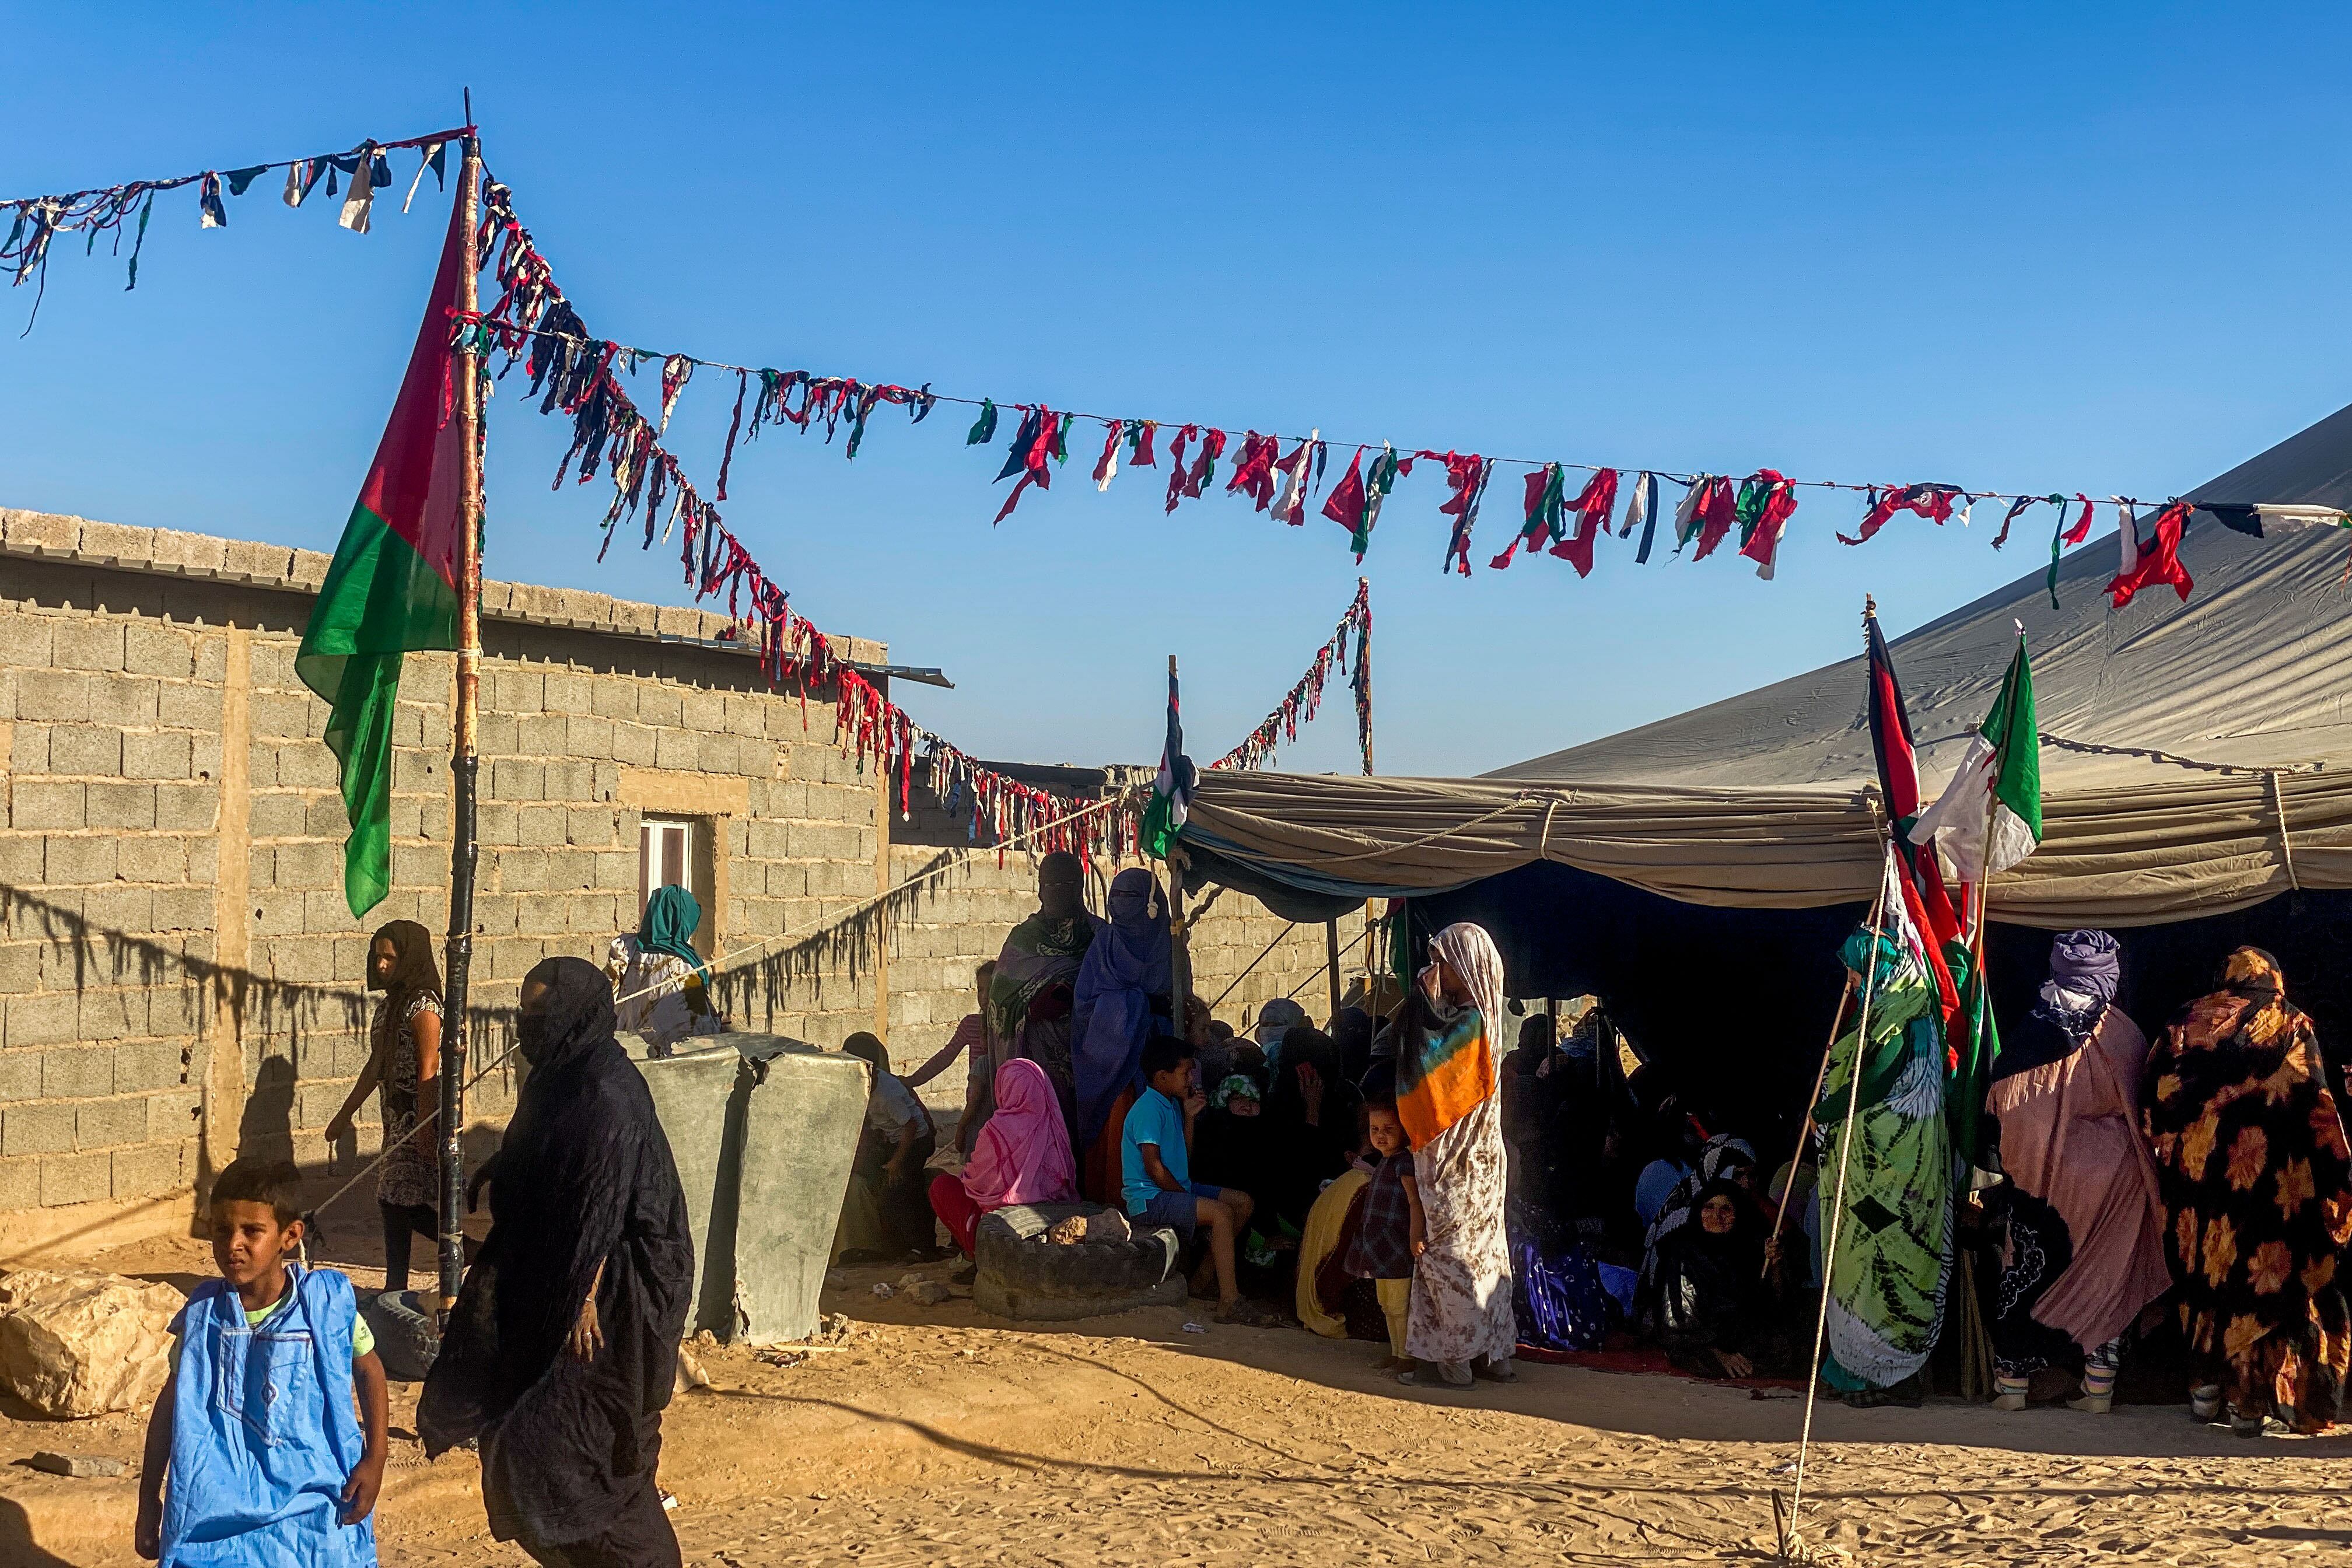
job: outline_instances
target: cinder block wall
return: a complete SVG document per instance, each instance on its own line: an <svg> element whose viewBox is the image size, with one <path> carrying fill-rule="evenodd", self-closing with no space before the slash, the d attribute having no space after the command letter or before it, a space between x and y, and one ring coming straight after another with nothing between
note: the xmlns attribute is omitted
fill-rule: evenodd
<svg viewBox="0 0 2352 1568"><path fill-rule="evenodd" d="M372 1104L355 1148L330 1152L321 1133L365 1058L365 937L387 919L446 926L450 657L411 658L395 731L393 894L361 922L341 891L344 818L321 704L295 678L293 658L326 557L270 546L0 509L0 1213L142 1204L187 1191L239 1152L289 1154L322 1181L375 1152ZM648 813L691 823L706 952L758 949L723 970L720 998L739 1024L831 1046L860 1027L885 1030L902 1060L941 1043L965 1008L971 970L1034 904L1029 858L967 857L951 875L843 925L837 918L941 852L892 841L881 782L835 749L830 704L764 686L749 654L716 641L723 618L569 591L487 584L476 991L478 1065L511 1045L504 1019L522 973L546 955L601 958L613 934L635 928L639 824ZM1281 927L1252 900L1225 894L1196 936L1202 988L1213 995ZM1324 1012L1321 928L1300 928L1220 1010L1231 1020L1296 984L1311 1013ZM500 1071L476 1086L468 1110L489 1127L503 1122L516 1085ZM942 1107L961 1102L960 1067L926 1091ZM852 642L851 657L880 662L878 644Z"/></svg>

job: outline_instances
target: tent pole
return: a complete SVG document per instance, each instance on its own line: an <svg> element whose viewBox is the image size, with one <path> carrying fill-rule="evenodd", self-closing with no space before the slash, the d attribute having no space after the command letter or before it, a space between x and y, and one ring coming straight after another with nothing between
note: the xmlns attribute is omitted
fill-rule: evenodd
<svg viewBox="0 0 2352 1568"><path fill-rule="evenodd" d="M1812 1109L1817 1103L1839 1033L1856 986L1856 976L1848 970L1845 984L1833 1016L1814 1085L1805 1102L1805 1113L1790 1163L1790 1189L1784 1192L1775 1219L1770 1239L1777 1241L1784 1226L1795 1184L1796 1168L1802 1159L1813 1125ZM1769 1273L1769 1262L1764 1268Z"/></svg>
<svg viewBox="0 0 2352 1568"><path fill-rule="evenodd" d="M462 1226L465 1174L462 1142L465 1072L471 1030L468 1010L477 848L478 722L481 648L479 616L483 506L482 375L478 333L467 332L456 359L460 385L456 412L461 449L460 525L457 577L459 609L453 727L451 881L446 941L446 1015L439 1060L439 1310L446 1314L454 1305L464 1269ZM478 138L470 133L464 139L459 201L467 250L459 280L459 308L469 318L478 308L478 256L473 252L481 169Z"/></svg>
<svg viewBox="0 0 2352 1568"><path fill-rule="evenodd" d="M1183 870L1186 859L1179 845L1171 842L1166 857L1171 940L1171 1027L1180 1037L1190 1037L1187 1025L1188 1001L1192 989L1189 960L1189 933L1184 904ZM1175 692L1178 675L1178 658L1172 653L1168 659L1171 692ZM1169 758L1169 765L1174 767L1180 759Z"/></svg>
<svg viewBox="0 0 2352 1568"><path fill-rule="evenodd" d="M1340 954L1338 921L1334 919L1326 921L1327 958L1328 971L1329 1020L1335 1020L1341 1006L1342 984L1339 962Z"/></svg>
<svg viewBox="0 0 2352 1568"><path fill-rule="evenodd" d="M1850 1155L1854 1138L1864 1061L1869 1047L1868 1031L1878 960L1877 949L1887 912L1886 865L1882 865L1882 884L1871 915L1865 962L1870 967L1863 978L1855 1056L1850 1070L1849 1100L1841 1131L1838 1176L1823 1247L1821 1295L1788 1519L1778 1542L1782 1563L1790 1563L1791 1550L1799 1544L1798 1530L1812 1422L1821 1382L1819 1374L1826 1335L1826 1321L1835 1255L1843 1226ZM1892 857L1892 841L1882 841L1882 856ZM1775 1492L1776 1526L1779 1504Z"/></svg>

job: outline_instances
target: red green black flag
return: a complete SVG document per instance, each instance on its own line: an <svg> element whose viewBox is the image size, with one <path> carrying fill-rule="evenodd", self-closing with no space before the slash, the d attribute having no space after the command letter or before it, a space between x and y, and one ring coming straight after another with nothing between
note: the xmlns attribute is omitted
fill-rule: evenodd
<svg viewBox="0 0 2352 1568"><path fill-rule="evenodd" d="M393 730L403 657L409 650L453 650L457 647L462 456L457 405L458 381L450 341L464 267L471 260L461 202L455 202L436 276L394 408L306 628L295 668L303 683L332 706L324 738L339 762L350 830L344 860L347 904L362 917L389 892L389 801L392 788Z"/></svg>

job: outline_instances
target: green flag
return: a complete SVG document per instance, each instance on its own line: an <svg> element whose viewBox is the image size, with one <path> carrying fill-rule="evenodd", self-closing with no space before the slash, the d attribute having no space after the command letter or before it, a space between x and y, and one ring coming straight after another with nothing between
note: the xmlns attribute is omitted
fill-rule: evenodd
<svg viewBox="0 0 2352 1568"><path fill-rule="evenodd" d="M2021 627L2017 648L1991 710L1970 743L1954 776L1934 805L1921 815L1910 832L1914 843L1937 845L1960 881L1978 884L2023 860L2038 847L2042 834L2037 720L2029 657Z"/></svg>
<svg viewBox="0 0 2352 1568"><path fill-rule="evenodd" d="M1152 797L1146 810L1141 834L1145 853L1164 860L1174 846L1186 820L1196 781L1195 768L1184 752L1177 679L1171 659L1166 734Z"/></svg>
<svg viewBox="0 0 2352 1568"><path fill-rule="evenodd" d="M362 916L388 894L394 720L404 652L457 647L457 560L462 534L462 454L457 414L457 358L449 345L451 314L458 308L461 269L471 258L461 203L455 203L437 274L394 409L304 632L295 668L304 684L332 706L324 738L339 762L350 830L345 857L346 900L354 916Z"/></svg>

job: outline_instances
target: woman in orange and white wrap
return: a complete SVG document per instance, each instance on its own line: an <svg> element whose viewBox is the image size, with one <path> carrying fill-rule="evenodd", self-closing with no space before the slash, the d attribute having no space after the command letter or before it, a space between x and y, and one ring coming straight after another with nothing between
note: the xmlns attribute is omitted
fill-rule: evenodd
<svg viewBox="0 0 2352 1568"><path fill-rule="evenodd" d="M1397 1067L1398 1113L1410 1141L1424 1224L1417 1252L1404 1348L1419 1365L1400 1374L1401 1382L1466 1388L1475 1376L1511 1382L1517 1338L1506 1213L1507 1159L1501 1124L1499 1054L1492 1042L1503 1017L1504 965L1491 938L1480 926L1462 921L1444 929L1431 942L1431 959L1406 1006Z"/></svg>

